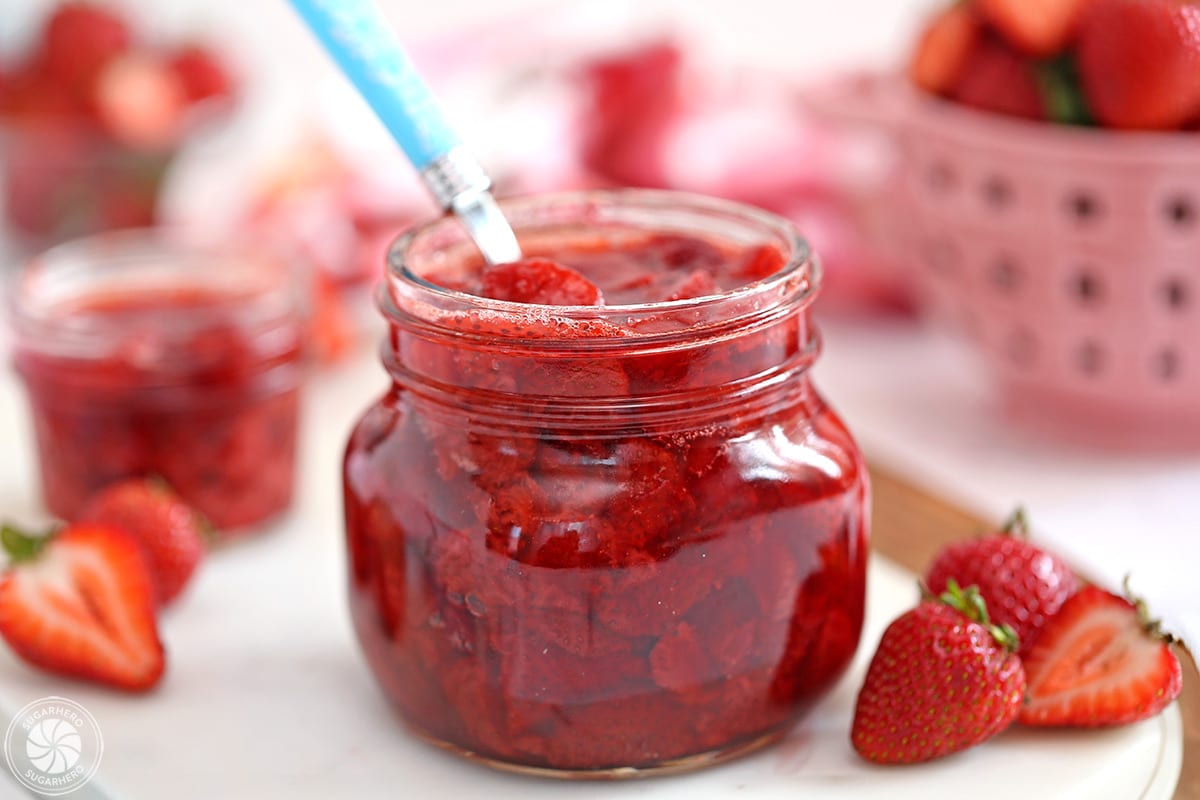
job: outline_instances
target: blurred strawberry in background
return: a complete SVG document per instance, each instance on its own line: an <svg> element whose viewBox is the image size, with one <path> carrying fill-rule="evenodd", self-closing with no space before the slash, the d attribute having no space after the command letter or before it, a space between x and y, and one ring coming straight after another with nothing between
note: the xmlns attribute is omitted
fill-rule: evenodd
<svg viewBox="0 0 1200 800"><path fill-rule="evenodd" d="M169 45L151 40L110 7L72 1L56 6L25 50L0 67L0 135L3 139L4 211L11 237L28 248L39 248L75 236L117 228L149 225L156 221L158 198L171 160L206 118L227 114L235 91L233 78L215 54L199 44Z"/></svg>
<svg viewBox="0 0 1200 800"><path fill-rule="evenodd" d="M886 250L886 238L873 215L874 199L886 192L888 166L885 154L870 141L849 132L832 133L812 120L803 102L803 87L784 76L723 64L697 48L690 51L682 41L664 40L585 62L579 71L583 91L582 158L589 170L609 184L691 191L752 204L792 219L820 255L825 269L821 313L892 313L909 311L909 297Z"/></svg>
<svg viewBox="0 0 1200 800"><path fill-rule="evenodd" d="M1190 129L1200 122L1200 3L1195 0L966 0L944 8L929 19L912 55L908 74L918 87L969 106L1006 115L1069 124L1099 125L1106 128L1168 131Z"/></svg>
<svg viewBox="0 0 1200 800"><path fill-rule="evenodd" d="M596 28L574 36L568 22L544 14L528 25L519 20L483 31L476 30L414 47L415 59L459 118L469 141L480 148L501 194L629 186L691 191L754 204L793 219L822 257L825 274L820 313L882 314L908 313L910 300L889 253L885 216L878 213L890 174L887 148L874 138L828 130L811 119L802 101L804 86L786 77L734 63L707 48L702 37L676 33L628 35ZM322 276L327 293L343 297L345 325L333 325L335 343L364 316L353 310L384 269L386 247L404 228L438 213L421 185L410 177L386 139L370 140L376 124L341 104L322 108L318 123L261 172L246 223L299 250ZM471 51L474 61L463 66L461 53Z"/></svg>

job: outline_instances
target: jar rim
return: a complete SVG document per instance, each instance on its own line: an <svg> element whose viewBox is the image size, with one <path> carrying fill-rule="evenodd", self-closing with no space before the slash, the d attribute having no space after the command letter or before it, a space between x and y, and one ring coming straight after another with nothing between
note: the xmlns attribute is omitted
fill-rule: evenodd
<svg viewBox="0 0 1200 800"><path fill-rule="evenodd" d="M423 239L456 228L461 244L478 253L455 217L448 215L407 230L394 240L386 252L387 270L383 291L386 314L399 293L409 291L424 296L420 299L443 310L480 311L528 316L532 312L565 319L598 319L705 310L757 296L774 294L790 283L797 289L792 300L801 306L809 304L821 285L821 268L808 243L787 219L747 204L686 192L663 190L622 188L545 193L516 196L498 200L502 210L512 219L513 212L531 213L535 210L559 206L593 213L604 208L651 213L687 213L714 217L747 229L756 228L781 244L785 265L769 276L724 291L695 298L597 306L535 304L493 299L436 284L414 270L406 257ZM576 223L588 223L588 213L582 213ZM522 225L514 224L520 238Z"/></svg>
<svg viewBox="0 0 1200 800"><path fill-rule="evenodd" d="M7 294L7 311L19 344L40 349L100 352L122 333L122 315L90 315L85 323L64 324L72 305L93 298L120 297L123 292L195 290L228 293L228 302L221 303L221 319L248 330L270 329L298 314L300 299L286 265L263 248L236 236L231 242L196 236L188 229L167 227L113 230L64 242L33 256L11 278ZM190 310L178 306L161 322L172 331L204 326L211 321L212 307ZM122 284L121 267L134 271L153 272Z"/></svg>

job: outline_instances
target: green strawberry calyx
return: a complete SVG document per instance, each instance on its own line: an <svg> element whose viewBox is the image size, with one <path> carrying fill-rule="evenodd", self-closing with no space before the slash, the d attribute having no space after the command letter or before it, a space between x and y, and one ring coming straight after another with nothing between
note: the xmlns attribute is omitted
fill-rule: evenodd
<svg viewBox="0 0 1200 800"><path fill-rule="evenodd" d="M990 620L985 601L977 586L971 585L964 589L952 578L947 580L946 589L937 599L946 605L960 612L970 620L984 627L1000 645L1010 651L1015 652L1019 650L1019 640L1015 631L1007 624L996 625Z"/></svg>
<svg viewBox="0 0 1200 800"><path fill-rule="evenodd" d="M5 524L0 527L0 545L8 555L11 564L17 564L32 561L38 557L53 538L56 531L52 529L40 535L28 534L11 525Z"/></svg>
<svg viewBox="0 0 1200 800"><path fill-rule="evenodd" d="M1131 587L1131 576L1128 572L1124 577L1122 584L1125 598L1134 606L1140 627L1145 631L1150 638L1158 640L1168 645L1180 643L1179 638L1162 628L1162 619L1153 617L1144 598L1134 593Z"/></svg>
<svg viewBox="0 0 1200 800"><path fill-rule="evenodd" d="M1029 539L1029 526L1027 513L1024 507L1018 505L1006 520L1001 527L1001 533L1005 535L1025 539Z"/></svg>

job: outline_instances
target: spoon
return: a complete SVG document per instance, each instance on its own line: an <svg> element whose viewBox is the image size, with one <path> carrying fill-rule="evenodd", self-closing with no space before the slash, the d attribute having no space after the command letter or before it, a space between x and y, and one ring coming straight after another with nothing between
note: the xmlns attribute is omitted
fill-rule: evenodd
<svg viewBox="0 0 1200 800"><path fill-rule="evenodd" d="M290 0L292 6L380 119L416 169L439 205L456 215L489 264L504 263L520 260L521 252L514 233L490 192L491 180L447 120L439 104L404 51L384 16L371 0Z"/></svg>

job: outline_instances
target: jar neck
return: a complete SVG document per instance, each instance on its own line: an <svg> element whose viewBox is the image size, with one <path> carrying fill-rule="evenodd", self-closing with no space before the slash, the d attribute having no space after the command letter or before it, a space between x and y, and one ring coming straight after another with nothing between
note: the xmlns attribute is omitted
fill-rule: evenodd
<svg viewBox="0 0 1200 800"><path fill-rule="evenodd" d="M664 331L644 333L601 319L557 319L552 316L538 316L538 323L565 334L564 338L531 338L493 333L491 327L473 331L470 318L455 319L455 325L435 326L393 307L388 308L389 330L383 361L395 379L405 384L430 383L461 390L521 395L536 400L566 399L656 402L663 394L677 396L723 388L733 392L742 384L769 379L774 373L804 371L817 356L820 345L807 310L793 295L757 313L710 325L687 328L665 316L660 320ZM512 330L522 323L500 323L501 329Z"/></svg>
<svg viewBox="0 0 1200 800"><path fill-rule="evenodd" d="M297 288L287 267L253 247L238 245L211 246L185 241L169 232L129 231L102 235L53 248L26 265L9 294L18 361L39 367L60 364L84 377L91 370L119 370L131 381L142 375L147 383L190 382L211 373L229 375L268 369L275 361L293 359L301 346L302 329Z"/></svg>
<svg viewBox="0 0 1200 800"><path fill-rule="evenodd" d="M702 385L680 388L678 383L662 385L656 392L648 390L585 396L578 390L611 382L619 383L620 359L594 359L588 366L594 375L580 378L556 395L545 391L555 379L553 370L538 379L538 393L521 389L527 385L519 378L514 384L516 391L431 380L428 374L415 373L398 357L396 347L384 347L383 360L392 378L392 392L404 394L420 405L422 415L442 418L444 423L452 426L468 416L473 431L518 432L525 428L532 437L551 430L562 436L583 435L589 437L670 434L759 419L813 399L808 369L820 354L820 336L812 328L802 348L792 351L785 360L753 375L721 382L715 375Z"/></svg>
<svg viewBox="0 0 1200 800"><path fill-rule="evenodd" d="M800 380L820 349L808 310L819 283L820 269L786 222L742 206L669 193L630 191L530 198L505 208L525 247L532 241L553 252L544 241L583 241L618 251L637 247L638 236L660 235L663 231L752 248L774 248L782 266L772 274L739 287L695 299L612 306L556 306L505 302L447 289L426 280L424 267L433 262L441 269L474 256L457 225L443 220L403 237L393 249L391 269L378 297L390 327L383 360L398 385L448 406L517 410L536 408L543 424L560 414L562 422L635 415L641 422L661 416L675 418L695 408L714 409L785 391Z"/></svg>

